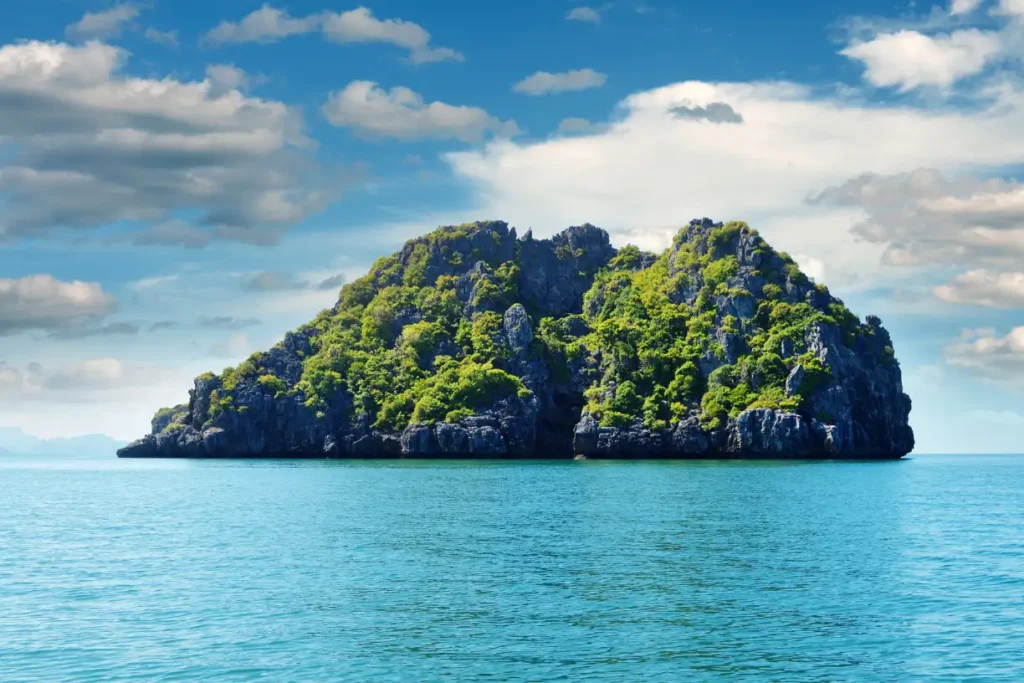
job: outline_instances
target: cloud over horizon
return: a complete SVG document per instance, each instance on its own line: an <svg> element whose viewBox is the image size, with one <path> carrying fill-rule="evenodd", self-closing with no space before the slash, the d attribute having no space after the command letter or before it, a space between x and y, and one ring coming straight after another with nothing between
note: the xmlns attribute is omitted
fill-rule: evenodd
<svg viewBox="0 0 1024 683"><path fill-rule="evenodd" d="M606 74L598 72L592 69L587 68L558 73L540 71L516 83L513 87L513 91L525 94L535 96L565 92L579 91L603 86L607 79Z"/></svg>
<svg viewBox="0 0 1024 683"><path fill-rule="evenodd" d="M453 105L437 101L428 103L417 93L406 87L397 86L388 91L371 81L353 81L340 91L331 94L321 110L328 122L337 127L349 127L367 136L410 140L427 138L452 139L470 143L480 141L488 134L499 136L515 136L519 131L515 121L502 121L478 107Z"/></svg>
<svg viewBox="0 0 1024 683"><path fill-rule="evenodd" d="M1017 186L1010 181L942 180L942 170L907 173L906 169L991 169L1024 161L1024 139L1013 132L1024 127L1024 93L1004 90L991 105L979 111L927 110L903 104L867 104L837 95L829 96L792 82L712 83L691 81L634 93L619 103L620 116L604 129L583 135L517 142L499 139L479 148L445 155L455 174L477 190L480 215L502 216L518 225L532 225L539 234L586 219L604 226L614 235L643 236L647 248L663 247L681 224L695 216L749 220L784 248L800 250L821 261L847 262L852 270L878 271L881 254L888 253L887 262L896 263L908 249L927 254L929 262L942 261L951 243L968 246L980 257L990 246L1002 248L1015 238L1014 220L1003 222ZM914 209L948 217L948 229L936 230L929 221L905 220L908 197L921 200ZM742 125L710 126L701 118L714 111L730 116L715 103L726 103L731 112L743 112ZM963 238L964 220L983 214L991 216L991 232ZM927 203L944 197L944 193L975 198L971 204ZM994 204L982 199L984 189L999 191ZM680 102L701 116L679 117ZM880 188L866 194L857 190L866 183ZM906 196L906 184L922 189ZM877 153L880 140L884 140L885 154ZM884 231L866 227L884 223ZM864 177L863 168L876 170Z"/></svg>
<svg viewBox="0 0 1024 683"><path fill-rule="evenodd" d="M63 333L91 319L103 317L113 312L117 306L117 301L112 295L104 291L99 283L76 281L67 282L59 280L48 274L40 274L17 279L0 279L0 336L14 334L30 330L40 330Z"/></svg>
<svg viewBox="0 0 1024 683"><path fill-rule="evenodd" d="M381 43L407 49L409 61L415 65L447 61L461 62L465 57L456 50L432 45L431 35L421 25L400 19L378 19L366 6L343 12L324 11L303 17L293 17L285 10L275 8L267 3L237 22L223 21L204 36L203 41L208 47L234 43L273 43L292 36L321 32L325 40L338 44Z"/></svg>
<svg viewBox="0 0 1024 683"><path fill-rule="evenodd" d="M143 225L164 223L182 212L198 213L199 217L188 222L192 245L200 246L203 238L266 243L303 218L322 209L341 189L318 181L309 173L317 167L299 151L307 145L298 113L281 102L248 97L223 82L138 79L120 74L128 54L119 48L94 41L79 47L58 43L28 42L0 47L0 103L8 112L0 122L0 141L18 139L13 157L0 166L0 196L8 205L0 220L0 238L47 237L67 230L90 230L121 221Z"/></svg>
<svg viewBox="0 0 1024 683"><path fill-rule="evenodd" d="M105 40L120 37L126 25L139 16L142 7L137 3L131 2L124 2L115 5L109 9L97 12L86 12L80 20L66 27L65 34L70 40Z"/></svg>
<svg viewBox="0 0 1024 683"><path fill-rule="evenodd" d="M953 366L991 382L1024 387L1024 326L1013 327L1005 336L999 336L993 329L967 330L961 342L948 346L945 351L947 363Z"/></svg>

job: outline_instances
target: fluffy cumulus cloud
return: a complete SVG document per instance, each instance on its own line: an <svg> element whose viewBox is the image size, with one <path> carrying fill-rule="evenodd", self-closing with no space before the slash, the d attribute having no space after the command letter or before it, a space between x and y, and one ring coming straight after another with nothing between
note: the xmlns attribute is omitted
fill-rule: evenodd
<svg viewBox="0 0 1024 683"><path fill-rule="evenodd" d="M237 22L223 21L205 35L204 40L207 44L216 45L228 43L273 43L292 36L310 33L318 29L322 22L321 15L312 15L302 18L293 18L287 12L266 4Z"/></svg>
<svg viewBox="0 0 1024 683"><path fill-rule="evenodd" d="M1024 0L1000 0L998 9L1000 14L1011 16L1024 16Z"/></svg>
<svg viewBox="0 0 1024 683"><path fill-rule="evenodd" d="M228 43L273 43L292 36L320 31L326 40L340 44L363 43L380 43L393 45L408 50L410 61L417 64L446 61L461 61L465 58L456 50L432 45L431 35L421 25L400 19L377 19L369 9L362 7L339 13L326 11L299 18L290 16L288 12L266 4L237 22L223 21L204 36L204 42L210 46Z"/></svg>
<svg viewBox="0 0 1024 683"><path fill-rule="evenodd" d="M840 53L863 64L865 81L875 86L896 88L903 93L924 87L932 89L932 94L962 90L965 84L974 84L981 80L1006 83L1015 81L1014 72L1024 57L1024 0L1000 0L991 4L981 0L950 0L947 13L935 6L928 15L895 19L855 17L846 20L840 24L848 33L847 45Z"/></svg>
<svg viewBox="0 0 1024 683"><path fill-rule="evenodd" d="M144 227L136 234L140 242L201 244L201 234L263 244L297 221L322 208L338 194L336 185L310 180L318 176L310 159L298 150L307 143L298 115L283 103L244 96L224 71L202 81L150 80L121 74L126 52L95 41L79 47L59 43L27 42L0 47L0 105L6 114L0 119L0 147L8 146L0 172L0 198L7 204L0 220L0 238L45 235L59 229L86 229L122 221L154 225L165 224L181 211L197 216L188 230L180 224L153 235Z"/></svg>
<svg viewBox="0 0 1024 683"><path fill-rule="evenodd" d="M101 40L119 37L127 24L138 17L140 13L140 6L135 3L122 3L104 11L96 12L88 12L78 21L66 27L65 33L68 38L74 40Z"/></svg>
<svg viewBox="0 0 1024 683"><path fill-rule="evenodd" d="M75 281L69 282L61 281L48 274L41 274L18 279L0 279L0 335L8 335L29 330L63 331L75 328L90 320L105 316L113 312L117 306L115 298L104 291L98 283Z"/></svg>
<svg viewBox="0 0 1024 683"><path fill-rule="evenodd" d="M951 15L962 15L969 14L977 9L982 4L983 0L952 0L949 11Z"/></svg>
<svg viewBox="0 0 1024 683"><path fill-rule="evenodd" d="M901 211L888 209L889 200L903 208L916 197L938 197L941 193L909 194L898 184L891 190L856 194L847 183L873 168L872 182L882 178L903 178L908 169L990 170L1024 161L1024 95L1012 89L994 92L990 103L974 111L920 108L901 104L872 104L786 82L724 83L684 82L631 95L616 108L617 119L586 135L558 136L542 141L494 141L482 149L452 153L446 156L458 177L472 181L478 192L477 215L497 215L542 234L588 220L610 230L617 242L636 240L651 248L664 246L682 223L694 217L748 220L781 248L829 263L843 263L860 282L870 282L884 250L927 249L936 260L950 239L931 222L895 220ZM706 118L679 116L679 106L710 112L717 102L742 115L741 125L710 125ZM958 196L975 196L977 187L1010 193L1013 183L969 180ZM867 229L872 217L884 209L886 230ZM849 227L861 223L865 225L852 235ZM924 178L913 182L928 186Z"/></svg>
<svg viewBox="0 0 1024 683"><path fill-rule="evenodd" d="M516 83L513 87L514 91L521 93L535 96L547 94L582 90L600 87L604 85L607 79L606 74L588 68L558 73L552 73L540 71Z"/></svg>
<svg viewBox="0 0 1024 683"><path fill-rule="evenodd" d="M845 56L863 62L865 69L864 77L872 84L883 87L896 87L903 91L923 86L949 87L959 80L978 73L1000 54L1003 45L998 32L966 29L946 35L929 36L914 30L906 30L880 35L867 42L856 42L842 51Z"/></svg>
<svg viewBox="0 0 1024 683"><path fill-rule="evenodd" d="M1024 327L1016 327L1004 336L1000 336L992 329L968 330L960 341L946 348L946 363L982 378L995 382L1019 385L1024 381Z"/></svg>
<svg viewBox="0 0 1024 683"><path fill-rule="evenodd" d="M1024 308L1024 272L996 272L985 269L974 269L958 275L949 282L934 288L933 293L940 300L952 303L967 304L996 308Z"/></svg>
<svg viewBox="0 0 1024 683"><path fill-rule="evenodd" d="M811 198L811 203L855 207L865 210L866 217L853 225L853 232L864 240L888 245L883 258L891 265L917 266L938 263L962 264L976 262L1014 264L1024 255L1024 184L998 179L978 180L970 176L950 178L938 170L921 168L909 172L894 174L864 174L828 188ZM1024 159L1024 150L1017 148L1017 159Z"/></svg>
<svg viewBox="0 0 1024 683"><path fill-rule="evenodd" d="M211 83L211 95L215 97L229 93L233 90L247 91L249 84L249 78L245 71L232 64L211 64L206 67L207 80Z"/></svg>
<svg viewBox="0 0 1024 683"><path fill-rule="evenodd" d="M601 19L600 13L595 9L584 6L579 6L570 10L566 16L568 20L592 23L599 23Z"/></svg>
<svg viewBox="0 0 1024 683"><path fill-rule="evenodd" d="M353 81L342 90L331 94L322 111L327 120L334 126L349 127L364 135L375 137L386 137L409 140L426 138L453 139L469 142L478 142L488 133L497 136L511 136L519 133L515 121L502 121L478 107L452 105L437 101L428 103L417 93L406 87L395 87L388 91L371 81Z"/></svg>
<svg viewBox="0 0 1024 683"><path fill-rule="evenodd" d="M341 13L325 13L322 30L327 40L338 43L368 43L377 42L390 44L408 50L410 61L417 64L447 61L463 61L464 55L450 48L432 46L430 33L417 24L399 19L378 20L365 6L353 10Z"/></svg>

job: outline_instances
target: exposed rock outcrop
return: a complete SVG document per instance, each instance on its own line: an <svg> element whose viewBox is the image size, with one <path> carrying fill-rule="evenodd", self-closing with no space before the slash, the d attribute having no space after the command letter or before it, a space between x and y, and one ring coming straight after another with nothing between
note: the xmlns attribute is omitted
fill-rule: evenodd
<svg viewBox="0 0 1024 683"><path fill-rule="evenodd" d="M187 403L158 412L151 433L118 452L123 457L508 457L655 458L746 457L779 458L898 458L912 450L914 441L908 419L910 408L889 335L873 315L862 323L822 286L809 281L786 255L776 252L744 223L721 224L705 219L690 222L661 257L629 247L616 251L604 231L590 225L572 227L548 240L517 236L505 223L494 221L445 228L408 243L401 252L377 262L369 275L343 288L337 306L226 373L197 377Z"/></svg>

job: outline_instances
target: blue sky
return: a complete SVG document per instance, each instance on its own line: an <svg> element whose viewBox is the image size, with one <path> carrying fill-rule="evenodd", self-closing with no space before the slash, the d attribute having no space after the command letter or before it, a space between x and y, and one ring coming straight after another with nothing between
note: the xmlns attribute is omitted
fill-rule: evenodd
<svg viewBox="0 0 1024 683"><path fill-rule="evenodd" d="M363 6L302 0L289 3L41 0L0 14L0 423L48 438L100 431L122 439L142 434L155 408L184 400L192 375L234 364L333 303L339 282L359 276L375 258L440 224L496 217L543 236L588 220L609 230L615 243L658 249L691 217L747 220L860 314L879 314L892 334L911 398L919 451L1020 451L1024 378L1024 186L1019 184L1024 161L1024 0L955 0L952 4L683 2L377 2Z"/></svg>

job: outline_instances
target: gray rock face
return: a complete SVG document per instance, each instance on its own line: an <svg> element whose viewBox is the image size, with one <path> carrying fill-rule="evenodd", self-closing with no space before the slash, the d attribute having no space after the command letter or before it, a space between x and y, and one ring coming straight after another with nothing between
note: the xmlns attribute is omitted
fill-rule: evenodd
<svg viewBox="0 0 1024 683"><path fill-rule="evenodd" d="M581 311L583 296L592 284L594 274L616 254L605 231L590 224L571 227L549 240L523 240L520 244L520 260L522 264L522 274L519 286L523 298L545 316L559 316Z"/></svg>
<svg viewBox="0 0 1024 683"><path fill-rule="evenodd" d="M533 338L533 332L528 313L522 305L517 303L510 307L503 316L503 327L509 347L516 358L525 358Z"/></svg>
<svg viewBox="0 0 1024 683"><path fill-rule="evenodd" d="M764 409L745 411L729 426L727 448L728 452L745 453L756 456L795 457L813 454L815 449L811 437L811 432L806 420L798 414Z"/></svg>
<svg viewBox="0 0 1024 683"><path fill-rule="evenodd" d="M307 407L301 392L274 392L249 376L231 386L232 410L222 409L223 378L207 375L196 378L187 403L156 415L150 434L120 450L122 457L478 457L687 458L716 457L809 458L898 458L912 450L914 442L908 419L911 404L903 389L890 338L878 318L869 315L852 340L839 326L817 322L778 341L777 356L787 362L775 381L784 384L785 397L803 397L798 411L756 407L715 423L698 420L699 402L682 419L651 430L639 419L604 427L586 409L585 390L601 382L614 395L615 382L601 377L612 370L620 379L641 371L640 363L630 358L608 358L589 351L557 360L543 355L540 321L545 317L562 318L566 334L578 339L599 327L585 315L583 296L616 253L604 231L588 224L571 228L548 240L538 240L528 231L521 241L503 222L487 222L455 239L455 250L474 257L457 266L429 241L411 241L397 257L404 264L418 254L427 284L442 276L456 276L455 292L465 316L490 309L503 317L494 342L508 348L500 367L518 377L533 394L530 398L505 398L453 423L411 424L399 433L376 430L343 384L318 411ZM755 237L744 232L730 248L739 268L702 305L713 306L715 320L702 355L694 358L704 382L718 367L736 364L752 350L746 341L758 325L760 300L771 295L824 312L835 301L825 288L789 275L771 291L764 273L779 273L792 266L773 252L761 250ZM261 356L261 365L291 388L300 381L304 360L315 351L317 329L312 323L286 335L282 342ZM680 276L669 298L675 304L695 305L705 285L701 276L675 269L679 241L668 258L669 276ZM519 265L518 302L483 295L497 288L492 265L513 260ZM419 360L425 370L436 356L462 353L452 340L445 340ZM772 369L747 368L744 379L755 391ZM691 222L688 233L698 237L721 225L705 219ZM396 311L397 327L419 321L423 314L413 309ZM814 358L826 372L807 373L802 362ZM588 297L591 317L600 312L604 300ZM699 242L698 255L722 248L705 240ZM654 257L641 253L637 267L649 267ZM402 284L391 275L382 275L382 286Z"/></svg>
<svg viewBox="0 0 1024 683"><path fill-rule="evenodd" d="M786 396L792 396L798 394L804 379L805 373L802 365L795 365L787 378L785 386Z"/></svg>

